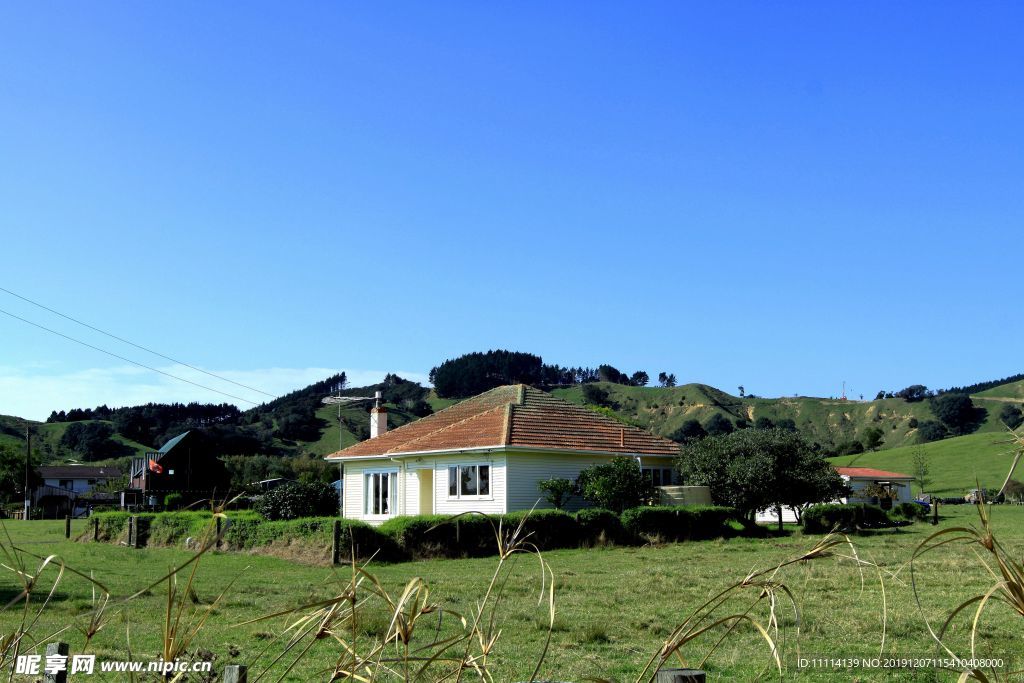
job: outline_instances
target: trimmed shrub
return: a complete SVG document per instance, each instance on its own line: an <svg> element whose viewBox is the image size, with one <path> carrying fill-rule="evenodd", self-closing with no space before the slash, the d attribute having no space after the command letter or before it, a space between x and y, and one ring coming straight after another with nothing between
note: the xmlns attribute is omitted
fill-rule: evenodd
<svg viewBox="0 0 1024 683"><path fill-rule="evenodd" d="M280 486L260 496L256 501L254 507L257 512L268 520L287 520L307 517L336 516L339 512L339 501L337 491L331 484L317 483L305 484L301 483L293 483Z"/></svg>
<svg viewBox="0 0 1024 683"><path fill-rule="evenodd" d="M418 515L392 518L377 528L380 533L390 538L406 553L415 558L450 557L480 557L496 553L497 547L493 524L498 522L478 515L464 515L457 518L441 515Z"/></svg>
<svg viewBox="0 0 1024 683"><path fill-rule="evenodd" d="M167 510L176 510L181 507L184 501L184 496L180 493L171 493L166 495L163 502L164 508Z"/></svg>
<svg viewBox="0 0 1024 683"><path fill-rule="evenodd" d="M924 506L920 504L911 502L902 502L895 505L890 514L909 520L927 520L928 512Z"/></svg>
<svg viewBox="0 0 1024 683"><path fill-rule="evenodd" d="M592 545L604 543L621 543L626 541L626 534L619 516L610 510L602 508L586 508L576 513L579 537L582 542L588 545Z"/></svg>
<svg viewBox="0 0 1024 683"><path fill-rule="evenodd" d="M801 522L805 533L827 533L836 528L841 531L849 531L861 529L873 529L890 527L896 525L886 512L877 506L865 504L821 504L809 507L801 516Z"/></svg>
<svg viewBox="0 0 1024 683"><path fill-rule="evenodd" d="M522 522L523 528L520 537L535 545L541 550L549 550L559 548L574 548L579 546L581 542L579 525L573 515L560 510L541 510L513 512L502 516L502 528L508 532L514 531Z"/></svg>
<svg viewBox="0 0 1024 683"><path fill-rule="evenodd" d="M115 511L111 512L100 512L94 513L92 517L99 521L99 536L100 540L109 541L118 540L122 537L126 537L128 526L128 520L131 515L127 512L121 511Z"/></svg>
<svg viewBox="0 0 1024 683"><path fill-rule="evenodd" d="M331 548L333 540L333 524L336 518L307 518L291 520L268 521L252 514L233 519L224 532L224 540L228 549L249 550L270 545L276 541L302 540L315 547ZM366 523L354 520L341 520L341 546L346 549L353 548L359 561L373 557L375 561L397 561L406 558L393 539ZM342 557L349 557L347 549Z"/></svg>
<svg viewBox="0 0 1024 683"><path fill-rule="evenodd" d="M632 508L624 511L621 518L623 526L628 533L634 536L644 538L659 538L664 541L673 541L707 539L730 535L734 532L728 522L738 516L733 508L718 506L646 506Z"/></svg>

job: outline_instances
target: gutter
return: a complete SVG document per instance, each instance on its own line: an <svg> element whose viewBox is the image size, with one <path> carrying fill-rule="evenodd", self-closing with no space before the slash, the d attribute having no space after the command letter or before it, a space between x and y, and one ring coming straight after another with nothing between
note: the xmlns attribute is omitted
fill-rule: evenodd
<svg viewBox="0 0 1024 683"><path fill-rule="evenodd" d="M513 446L497 445L490 446L456 449L447 449L416 451L388 454L357 456L337 457L323 456L324 460L331 463L339 463L369 460L389 460L396 461L401 458L441 455L450 455L488 453L502 453L527 451L538 453L585 455L603 457L662 457L673 458L675 454L640 453L628 452L613 452L578 449L550 448L521 445Z"/></svg>

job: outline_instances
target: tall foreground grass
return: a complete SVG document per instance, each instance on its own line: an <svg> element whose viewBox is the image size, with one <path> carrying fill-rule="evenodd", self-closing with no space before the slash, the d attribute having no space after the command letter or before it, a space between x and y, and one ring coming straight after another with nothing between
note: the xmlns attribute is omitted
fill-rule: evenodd
<svg viewBox="0 0 1024 683"><path fill-rule="evenodd" d="M429 581L419 576L390 591L375 575L372 563L351 558L338 577L329 598L280 609L237 625L265 623L272 636L246 662L250 667L249 681L280 681L316 670L316 680L363 681L492 681L510 633L502 632L510 576L522 567L537 574L536 599L547 635L530 655L531 680L562 677L543 668L555 623L555 576L521 524L508 527L498 520L492 527L498 555L487 583L475 600L457 610L433 597ZM39 556L17 546L4 531L0 538L0 565L17 587L1 606L5 633L0 634L0 666L10 673L17 654L38 653L47 641L69 640L67 630L76 628L76 653L88 653L94 636L104 629L124 630L124 650L132 658L132 601L153 592L163 596L160 652L164 660L199 658L210 629L210 617L239 584L228 581L215 598L201 601L194 588L208 551L217 545L215 520L228 514L218 507L196 549L188 559L124 598L114 599L101 581L81 569L70 568L57 555ZM776 678L792 673L787 665L800 650L801 632L807 629L799 584L786 579L790 569L813 563L837 562L858 568L861 586L876 580L879 586L877 652L885 650L888 622L887 585L900 579L903 566L887 571L860 552L852 538L833 532L784 560L751 570L722 586L668 629L635 676L636 682L651 681L660 667L713 665L729 639L755 636L763 645L763 677ZM986 655L978 650L978 634L988 618L1005 618L1005 609L997 616L990 613L997 604L1024 618L1024 569L993 533L989 506L977 507L978 524L942 529L928 536L906 560L915 596L923 606L922 558L933 553L968 554L992 578L989 588L961 604L952 604L938 622L932 621L922 605L919 614L938 651L961 658ZM54 608L59 585L72 575L88 581L92 594L89 613L75 625L44 631L39 626L43 613ZM991 681L1012 680L1013 672L969 669L955 672L962 680ZM966 644L951 639L952 623L968 615L971 625ZM847 592L857 597L856 577Z"/></svg>

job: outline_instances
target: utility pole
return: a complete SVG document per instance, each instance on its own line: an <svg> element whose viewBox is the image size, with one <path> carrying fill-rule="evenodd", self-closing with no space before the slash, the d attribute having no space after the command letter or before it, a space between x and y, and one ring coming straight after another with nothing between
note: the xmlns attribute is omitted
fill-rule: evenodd
<svg viewBox="0 0 1024 683"><path fill-rule="evenodd" d="M30 460L31 448L31 433L30 428L26 423L26 451L25 466L24 489L24 520L28 521L30 517L30 505L31 503L29 485Z"/></svg>

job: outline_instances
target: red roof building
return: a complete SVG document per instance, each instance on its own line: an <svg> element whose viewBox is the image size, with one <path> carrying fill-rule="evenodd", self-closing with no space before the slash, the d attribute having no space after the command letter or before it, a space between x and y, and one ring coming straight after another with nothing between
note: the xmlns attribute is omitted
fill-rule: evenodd
<svg viewBox="0 0 1024 683"><path fill-rule="evenodd" d="M673 461L680 447L676 443L526 385L510 385L497 388L390 431L325 457L343 466L343 515L376 523L397 514L455 514L467 511L499 513L547 506L537 484L540 480L556 477L574 479L582 469L617 456L633 457L658 485L673 483ZM582 505L577 499L570 506Z"/></svg>

